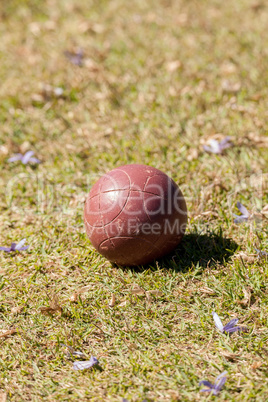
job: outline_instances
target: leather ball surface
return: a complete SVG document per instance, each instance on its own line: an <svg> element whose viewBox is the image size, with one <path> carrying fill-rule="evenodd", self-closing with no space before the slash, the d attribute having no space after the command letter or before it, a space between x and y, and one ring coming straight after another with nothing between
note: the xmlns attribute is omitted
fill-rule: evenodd
<svg viewBox="0 0 268 402"><path fill-rule="evenodd" d="M160 170L146 165L131 164L116 168L101 177L92 188L85 203L84 214L84 220L87 234L91 242L98 252L114 263L131 266L145 264L157 259L171 252L180 242L185 232L187 221L187 210L185 200L177 184L168 176Z"/></svg>

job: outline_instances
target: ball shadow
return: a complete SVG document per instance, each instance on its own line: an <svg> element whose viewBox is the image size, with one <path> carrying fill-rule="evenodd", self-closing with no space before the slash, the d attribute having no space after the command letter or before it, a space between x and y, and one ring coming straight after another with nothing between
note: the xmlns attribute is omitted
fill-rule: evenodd
<svg viewBox="0 0 268 402"><path fill-rule="evenodd" d="M215 234L217 233L200 234L196 233L188 233L190 234L185 234L183 239L179 246L170 254L157 261L143 266L131 267L120 267L129 270L133 270L133 272L141 272L149 269L154 270L162 269L165 270L171 270L179 272L187 272L194 269L198 266L201 271L207 268L214 268L223 263L228 262L239 246L233 239L225 237L221 233Z"/></svg>

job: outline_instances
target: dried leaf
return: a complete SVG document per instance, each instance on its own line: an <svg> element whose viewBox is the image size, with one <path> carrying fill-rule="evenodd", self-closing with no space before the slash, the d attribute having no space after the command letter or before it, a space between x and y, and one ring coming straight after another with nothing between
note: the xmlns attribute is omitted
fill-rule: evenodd
<svg viewBox="0 0 268 402"><path fill-rule="evenodd" d="M7 393L5 392L0 392L0 402L6 402L7 400Z"/></svg>
<svg viewBox="0 0 268 402"><path fill-rule="evenodd" d="M261 212L261 213L265 215L268 214L268 204L266 205L265 205Z"/></svg>
<svg viewBox="0 0 268 402"><path fill-rule="evenodd" d="M152 299L149 292L147 292L145 293L148 304L150 304L152 300Z"/></svg>
<svg viewBox="0 0 268 402"><path fill-rule="evenodd" d="M100 70L100 68L97 63L93 60L89 58L88 58L84 60L84 64L86 68L87 67L90 71L96 72Z"/></svg>
<svg viewBox="0 0 268 402"><path fill-rule="evenodd" d="M145 296L145 290L138 285L136 284L134 284L133 287L134 288L130 290L130 293L134 295Z"/></svg>
<svg viewBox="0 0 268 402"><path fill-rule="evenodd" d="M243 288L243 291L245 299L244 299L248 305L250 303L251 295L251 291L246 289L247 288Z"/></svg>
<svg viewBox="0 0 268 402"><path fill-rule="evenodd" d="M1 145L0 148L0 154L7 155L8 155L9 151L8 147L5 145Z"/></svg>
<svg viewBox="0 0 268 402"><path fill-rule="evenodd" d="M254 362L251 366L251 367L254 371L255 370L259 368L260 366L261 368L262 362L261 361L258 361Z"/></svg>
<svg viewBox="0 0 268 402"><path fill-rule="evenodd" d="M250 132L247 136L247 137L250 141L255 143L257 145L261 147L268 147L268 137L266 136L259 135L259 134L254 132ZM241 141L243 140L241 137Z"/></svg>
<svg viewBox="0 0 268 402"><path fill-rule="evenodd" d="M59 300L57 295L55 293L52 297L52 299L49 304L50 304L50 307L55 310L60 310L61 312L62 308L59 305Z"/></svg>
<svg viewBox="0 0 268 402"><path fill-rule="evenodd" d="M149 294L157 297L160 297L164 295L162 291L158 290L150 290L145 292L147 293L145 294Z"/></svg>
<svg viewBox="0 0 268 402"><path fill-rule="evenodd" d="M260 2L256 2L251 5L252 10L256 12L257 12L263 8L265 7L265 2L264 2L258 1Z"/></svg>
<svg viewBox="0 0 268 402"><path fill-rule="evenodd" d="M241 84L239 82L235 83L230 82L230 81L226 79L222 81L222 88L223 92L228 93L235 93L239 92L240 88L241 88Z"/></svg>
<svg viewBox="0 0 268 402"><path fill-rule="evenodd" d="M40 307L41 314L42 313L45 315L47 315L56 313L57 312L53 309L49 307Z"/></svg>
<svg viewBox="0 0 268 402"><path fill-rule="evenodd" d="M54 314L57 312L62 313L62 308L59 304L58 296L55 294L53 295L52 296L51 300L49 303L49 307L40 307L40 311L44 314L46 315L50 314Z"/></svg>
<svg viewBox="0 0 268 402"><path fill-rule="evenodd" d="M229 62L225 62L224 65L223 63L220 69L222 74L225 75L230 75L236 72L237 68L236 68L235 64Z"/></svg>
<svg viewBox="0 0 268 402"><path fill-rule="evenodd" d="M84 293L89 290L90 290L92 286L90 285L86 285L88 286L85 286L77 290L77 293L80 294Z"/></svg>
<svg viewBox="0 0 268 402"><path fill-rule="evenodd" d="M73 293L70 297L70 301L73 302L77 302L78 298L78 295L76 291L75 293Z"/></svg>
<svg viewBox="0 0 268 402"><path fill-rule="evenodd" d="M125 307L127 305L127 301L126 300L124 301L117 306L119 307Z"/></svg>
<svg viewBox="0 0 268 402"><path fill-rule="evenodd" d="M244 295L244 299L242 300L237 300L237 303L245 307L251 305L251 303L252 299L251 301L252 292L250 288L243 288L242 290ZM254 303L254 300L253 301Z"/></svg>
<svg viewBox="0 0 268 402"><path fill-rule="evenodd" d="M133 289L129 291L132 293L130 294L141 296L145 296L145 291L141 289L140 290L138 289Z"/></svg>
<svg viewBox="0 0 268 402"><path fill-rule="evenodd" d="M109 307L114 307L115 305L115 301L116 299L114 294L112 294L109 304Z"/></svg>
<svg viewBox="0 0 268 402"><path fill-rule="evenodd" d="M87 286L82 287L75 292L70 296L70 301L73 302L77 302L79 295L80 295L91 289L91 285L87 285Z"/></svg>
<svg viewBox="0 0 268 402"><path fill-rule="evenodd" d="M14 314L18 314L22 311L24 307L22 306L19 306L11 308L11 313Z"/></svg>
<svg viewBox="0 0 268 402"><path fill-rule="evenodd" d="M204 288L200 288L199 291L206 294L212 295L216 294L214 290L213 290L208 287L202 287Z"/></svg>
<svg viewBox="0 0 268 402"><path fill-rule="evenodd" d="M197 148L193 148L189 150L188 154L186 159L189 161L195 160L198 159L199 155L199 152Z"/></svg>
<svg viewBox="0 0 268 402"><path fill-rule="evenodd" d="M234 361L232 362L239 360L240 356L238 354L226 352L227 351L223 351L222 350L221 355L224 357L228 360L230 361Z"/></svg>
<svg viewBox="0 0 268 402"><path fill-rule="evenodd" d="M134 350L138 348L136 344L132 343L130 343L127 345L130 350Z"/></svg>
<svg viewBox="0 0 268 402"><path fill-rule="evenodd" d="M14 328L11 329L6 331L5 331L1 333L0 334L0 338L5 338L16 333L18 331Z"/></svg>
<svg viewBox="0 0 268 402"><path fill-rule="evenodd" d="M234 258L236 258L237 260L237 258L241 259L241 256L242 258L245 262L252 263L256 260L256 255L251 255L247 254L242 251L241 251L236 254L235 254Z"/></svg>
<svg viewBox="0 0 268 402"><path fill-rule="evenodd" d="M35 93L31 95L31 97L32 101L38 103L42 103L44 100L43 96L40 94Z"/></svg>
<svg viewBox="0 0 268 402"><path fill-rule="evenodd" d="M201 217L208 216L214 217L218 217L218 214L216 212L209 210L210 211L205 211L195 216L194 219L195 220Z"/></svg>
<svg viewBox="0 0 268 402"><path fill-rule="evenodd" d="M98 23L95 23L91 25L90 29L94 32L98 34L103 33L105 30L105 26Z"/></svg>
<svg viewBox="0 0 268 402"><path fill-rule="evenodd" d="M182 64L181 63L179 60L173 60L175 61L171 61L166 64L166 68L168 70L166 71L173 72L180 68Z"/></svg>

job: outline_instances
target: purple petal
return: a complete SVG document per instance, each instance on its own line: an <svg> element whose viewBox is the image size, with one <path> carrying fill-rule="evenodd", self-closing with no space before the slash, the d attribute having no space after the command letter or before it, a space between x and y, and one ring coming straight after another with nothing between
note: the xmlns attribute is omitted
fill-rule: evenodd
<svg viewBox="0 0 268 402"><path fill-rule="evenodd" d="M223 377L215 387L214 389L218 391L220 391L223 387L227 379L226 377Z"/></svg>
<svg viewBox="0 0 268 402"><path fill-rule="evenodd" d="M89 361L75 361L73 364L73 369L78 370L82 370L87 369L92 367L93 365L98 364L98 359L93 356L92 355Z"/></svg>
<svg viewBox="0 0 268 402"><path fill-rule="evenodd" d="M80 48L76 53L72 53L68 51L66 51L64 52L65 56L69 59L69 61L75 65L80 66L82 66L83 52Z"/></svg>
<svg viewBox="0 0 268 402"><path fill-rule="evenodd" d="M211 147L211 152L218 153L220 153L221 152L220 145L218 141L214 139L211 139L209 143L210 149Z"/></svg>
<svg viewBox="0 0 268 402"><path fill-rule="evenodd" d="M23 155L20 153L17 154L12 157L8 159L8 162L14 162L22 159Z"/></svg>
<svg viewBox="0 0 268 402"><path fill-rule="evenodd" d="M216 391L220 391L224 385L227 379L226 375L227 373L226 371L224 372L216 378L214 386L214 388Z"/></svg>
<svg viewBox="0 0 268 402"><path fill-rule="evenodd" d="M237 324L239 320L237 319L232 319L231 321L224 326L223 330L225 331L233 327Z"/></svg>
<svg viewBox="0 0 268 402"><path fill-rule="evenodd" d="M41 162L38 158L32 157L29 159L29 162L39 164L37 163L41 163Z"/></svg>
<svg viewBox="0 0 268 402"><path fill-rule="evenodd" d="M231 141L231 137L230 136L226 136L223 140L220 141L220 144L224 144Z"/></svg>
<svg viewBox="0 0 268 402"><path fill-rule="evenodd" d="M26 238L22 239L16 246L16 243L14 243L15 245L15 247L14 252L16 250L20 250L21 248L22 247L23 247L26 241Z"/></svg>
<svg viewBox="0 0 268 402"><path fill-rule="evenodd" d="M216 379L214 384L212 384L208 381L200 381L199 385L204 385L210 388L207 389L202 389L201 392L212 392L216 396L226 382L226 377L227 371L225 371L219 375Z"/></svg>
<svg viewBox="0 0 268 402"><path fill-rule="evenodd" d="M213 388L213 384L210 382L206 380L203 380L199 382L199 386L204 385L210 388Z"/></svg>
<svg viewBox="0 0 268 402"><path fill-rule="evenodd" d="M223 331L223 329L224 327L221 321L221 320L216 312L212 312L213 318L216 326L222 333Z"/></svg>
<svg viewBox="0 0 268 402"><path fill-rule="evenodd" d="M256 248L255 249L259 255L260 256L268 256L268 252L260 250Z"/></svg>
<svg viewBox="0 0 268 402"><path fill-rule="evenodd" d="M218 141L214 140L210 140L209 145L205 145L204 144L203 149L208 152L217 154L221 153L220 147Z"/></svg>
<svg viewBox="0 0 268 402"><path fill-rule="evenodd" d="M203 145L203 149L207 152L211 152L210 147L206 145Z"/></svg>
<svg viewBox="0 0 268 402"><path fill-rule="evenodd" d="M15 248L19 251L22 251L27 250L30 246L29 245L27 246L22 247L19 249Z"/></svg>
<svg viewBox="0 0 268 402"><path fill-rule="evenodd" d="M225 371L223 372L216 377L215 382L215 383L219 381L221 378L226 376L227 375L227 371Z"/></svg>
<svg viewBox="0 0 268 402"><path fill-rule="evenodd" d="M232 146L232 143L230 141L231 138L229 137L224 138L222 141L221 140L219 145L221 150L223 150Z"/></svg>
<svg viewBox="0 0 268 402"><path fill-rule="evenodd" d="M2 247L1 245L0 249L1 251L10 252L11 252L11 247Z"/></svg>
<svg viewBox="0 0 268 402"><path fill-rule="evenodd" d="M11 246L11 251L16 251L16 248L17 244L16 243L12 243Z"/></svg>
<svg viewBox="0 0 268 402"><path fill-rule="evenodd" d="M237 202L237 207L242 214L243 216L248 217L249 217L249 213L247 209L239 202Z"/></svg>
<svg viewBox="0 0 268 402"><path fill-rule="evenodd" d="M237 326L237 327L230 328L225 330L225 332L229 333L233 333L239 331L243 331L243 327L241 327Z"/></svg>
<svg viewBox="0 0 268 402"><path fill-rule="evenodd" d="M243 215L239 215L233 214L234 217L236 217L236 219L234 219L234 223L238 223L237 224L247 221L248 221L248 217L247 217Z"/></svg>
<svg viewBox="0 0 268 402"><path fill-rule="evenodd" d="M22 159L22 162L23 164L27 164L34 153L33 151L27 151L24 155Z"/></svg>

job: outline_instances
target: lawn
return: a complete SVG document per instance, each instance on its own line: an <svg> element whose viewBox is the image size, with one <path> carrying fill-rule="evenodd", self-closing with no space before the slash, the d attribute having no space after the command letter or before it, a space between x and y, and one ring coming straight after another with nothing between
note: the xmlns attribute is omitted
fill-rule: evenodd
<svg viewBox="0 0 268 402"><path fill-rule="evenodd" d="M0 3L0 81L0 246L8 246L25 238L29 249L11 253L0 251L0 401L123 401L208 401L268 401L268 258L256 250L268 251L267 221L268 217L267 128L268 37L267 33L268 5L264 0L211 1L177 0L140 1L106 0L8 0ZM182 242L170 256L143 267L117 267L98 254L86 236L83 220L84 201L92 186L102 174L118 166L130 163L143 163L161 169L178 183L186 199L188 210L188 228ZM100 364L86 370L73 370L73 362L80 359L69 353L62 343L84 353L88 361L93 354ZM235 317L248 331L225 334L217 330L212 314L214 310L225 324ZM227 381L217 396L201 392L200 380L214 381L225 370ZM219 141L229 135L233 145L219 154L207 153L202 146L214 139ZM30 150L42 163L7 162L16 153L24 153ZM249 212L249 217L240 223L235 223L233 214L239 215L236 202L241 202Z"/></svg>

